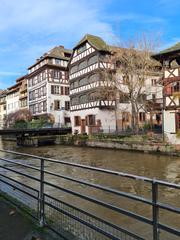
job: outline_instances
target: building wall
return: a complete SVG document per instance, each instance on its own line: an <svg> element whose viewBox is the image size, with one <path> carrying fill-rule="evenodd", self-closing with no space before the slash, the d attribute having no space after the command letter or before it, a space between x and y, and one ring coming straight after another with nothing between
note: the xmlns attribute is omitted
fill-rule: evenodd
<svg viewBox="0 0 180 240"><path fill-rule="evenodd" d="M72 130L73 133L77 132L79 133L83 133L82 128L82 120L84 120L85 122L85 132L88 134L92 132L99 132L110 133L115 131L116 130L115 111L111 110L101 110L98 108L95 108L91 109L86 109L78 111L75 111L71 112L71 116ZM86 117L89 115L94 115L95 117L95 125L87 125L86 123ZM80 126L76 126L75 121L75 116L79 116L81 121Z"/></svg>
<svg viewBox="0 0 180 240"><path fill-rule="evenodd" d="M164 132L167 137L170 143L171 142L173 144L180 144L180 137L177 136L176 125L176 118L175 111L171 110L166 110L168 111L164 111Z"/></svg>
<svg viewBox="0 0 180 240"><path fill-rule="evenodd" d="M69 127L70 123L65 123L65 118L69 118L70 120L70 111L65 109L65 102L70 102L69 94L67 95L63 94L52 94L51 91L51 86L59 86L61 90L61 86L62 87L65 94L65 88L69 88L70 87L66 84L61 84L47 83L47 113L53 114L53 115L55 119L55 125L58 126L68 125ZM59 101L60 103L60 107L57 111L55 108L55 101Z"/></svg>
<svg viewBox="0 0 180 240"><path fill-rule="evenodd" d="M19 91L15 92L14 92L10 94L7 94L6 100L7 110L7 115L10 113L18 111L20 109L19 104Z"/></svg>
<svg viewBox="0 0 180 240"><path fill-rule="evenodd" d="M32 76L33 77L29 76L28 81L28 100L29 108L32 113L34 117L39 117L44 114L53 114L55 122L55 126L59 126L70 125L69 118L70 120L70 114L69 110L65 110L65 101L69 102L69 85L67 77L67 71L65 68L67 65L67 61L61 61L63 66L52 68L49 66L41 68L43 69L38 68L38 73L34 72ZM59 92L52 92L52 86L59 90ZM55 106L58 101L58 110ZM53 59L50 61L55 64ZM63 93L61 92L61 88L63 88ZM68 89L68 93L64 90ZM57 76L52 75L57 73Z"/></svg>

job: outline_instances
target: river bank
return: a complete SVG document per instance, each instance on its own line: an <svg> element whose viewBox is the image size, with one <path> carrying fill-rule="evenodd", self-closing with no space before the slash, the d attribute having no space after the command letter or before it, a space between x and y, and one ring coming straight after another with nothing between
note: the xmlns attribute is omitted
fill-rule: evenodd
<svg viewBox="0 0 180 240"><path fill-rule="evenodd" d="M162 139L161 135L155 135L151 136L145 135L121 136L99 135L93 135L89 136L85 135L74 135L69 134L65 135L44 136L32 137L27 137L26 141L24 141L24 146L32 146L36 147L46 145L53 145L51 144L60 145L72 146L87 147L93 148L112 149L121 150L134 151L148 153L167 155L174 156L180 156L179 146L173 145ZM16 138L13 136L7 136L2 139L8 141L16 141Z"/></svg>
<svg viewBox="0 0 180 240"><path fill-rule="evenodd" d="M122 150L135 151L149 153L160 154L174 156L180 156L180 152L177 146L172 145L167 142L163 142L157 135L156 137L140 136L119 137L112 138L106 137L92 136L78 135L74 136L70 135L65 135L67 136L58 136L56 139L56 144L60 145L64 145L79 146L95 148L112 149Z"/></svg>

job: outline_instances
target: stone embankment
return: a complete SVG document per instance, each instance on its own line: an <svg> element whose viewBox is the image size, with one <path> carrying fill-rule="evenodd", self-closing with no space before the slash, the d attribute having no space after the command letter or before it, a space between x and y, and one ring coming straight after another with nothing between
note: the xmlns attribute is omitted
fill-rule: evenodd
<svg viewBox="0 0 180 240"><path fill-rule="evenodd" d="M75 136L69 135L65 135L67 136L58 136L55 143L64 145L83 146L96 148L113 149L125 150L134 151L138 151L148 153L156 153L169 155L180 156L180 151L174 146L166 142L163 142L159 137L155 138L149 138L146 136L135 136L120 138L112 139L114 138L100 138L93 136L85 136L79 135Z"/></svg>

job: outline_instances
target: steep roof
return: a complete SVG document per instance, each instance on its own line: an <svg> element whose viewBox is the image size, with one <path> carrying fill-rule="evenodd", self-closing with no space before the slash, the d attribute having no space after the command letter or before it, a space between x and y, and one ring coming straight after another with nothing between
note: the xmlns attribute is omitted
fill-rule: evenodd
<svg viewBox="0 0 180 240"><path fill-rule="evenodd" d="M94 47L98 50L101 51L109 51L109 47L104 40L100 37L94 35L88 34L86 34L74 48L74 49L81 45L82 44L87 41Z"/></svg>
<svg viewBox="0 0 180 240"><path fill-rule="evenodd" d="M169 53L177 51L180 51L180 42L177 43L169 48L166 49L161 51L160 52L159 54Z"/></svg>
<svg viewBox="0 0 180 240"><path fill-rule="evenodd" d="M72 50L67 49L62 46L57 46L53 48L46 53L38 59L37 60L35 63L28 68L29 69L33 67L37 64L41 62L43 60L48 57L52 58L56 58L64 60L69 60L70 58L71 53L72 55Z"/></svg>
<svg viewBox="0 0 180 240"><path fill-rule="evenodd" d="M57 46L55 47L45 54L45 56L60 58L69 60L69 57L66 57L66 54L71 54L72 52L71 50L67 49L66 49L62 46Z"/></svg>
<svg viewBox="0 0 180 240"><path fill-rule="evenodd" d="M158 53L153 55L152 57L158 60L163 59L161 58L166 58L173 57L178 53L179 56L180 54L180 42L177 42L176 44L166 49L161 51Z"/></svg>

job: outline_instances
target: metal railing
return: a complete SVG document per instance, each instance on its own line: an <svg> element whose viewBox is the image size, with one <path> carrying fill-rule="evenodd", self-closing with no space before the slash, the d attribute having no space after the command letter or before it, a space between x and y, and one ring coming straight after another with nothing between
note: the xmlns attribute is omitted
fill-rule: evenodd
<svg viewBox="0 0 180 240"><path fill-rule="evenodd" d="M13 197L12 201L17 200L16 205L22 204L28 206L31 211L27 211L32 216L37 219L43 228L44 225L65 239L87 239L98 240L102 239L127 240L140 239L138 240L149 239L158 240L167 238L161 238L160 231L164 231L173 237L168 239L178 239L180 236L180 229L165 224L161 222L159 211L164 210L173 214L173 218L178 218L180 215L180 208L158 201L159 188L162 187L170 188L179 193L180 185L176 184L120 172L65 161L42 157L24 153L21 153L0 149L0 193L4 192ZM148 185L151 193L151 198L147 198L88 181L67 175L61 173L47 170L49 165L57 166L55 165L65 166L74 169L78 169L84 171L90 171L108 176L114 176L132 181L139 181ZM126 201L126 199L132 202L145 204L151 208L151 218L148 218L143 215L108 202L97 197L82 193L79 191L68 188L65 185L57 184L53 177L66 181L74 183L94 189L102 191L109 194L108 196L113 195L121 197ZM149 232L149 237L144 237L142 232L135 233L117 224L110 221L82 208L83 201L93 204L120 215L139 222L140 226L144 224L148 225L152 231ZM62 199L65 195L62 194L66 194L71 197L76 197L82 201L77 205ZM30 158L32 162L23 163L24 157L28 162ZM25 172L25 168L30 170L31 174ZM52 195L52 188L57 196ZM88 205L88 209L92 209L92 206ZM28 179L27 184L23 179Z"/></svg>

